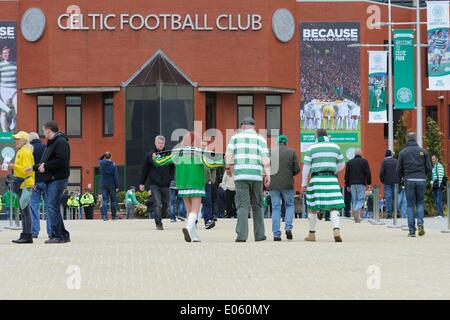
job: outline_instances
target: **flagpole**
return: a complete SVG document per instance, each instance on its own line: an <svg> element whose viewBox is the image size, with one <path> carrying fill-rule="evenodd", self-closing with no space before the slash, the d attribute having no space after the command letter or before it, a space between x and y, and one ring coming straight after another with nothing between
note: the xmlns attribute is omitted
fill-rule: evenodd
<svg viewBox="0 0 450 320"><path fill-rule="evenodd" d="M389 95L388 118L388 149L394 152L394 130L393 107L393 79L392 70L393 66L392 59L392 18L392 13L391 0L389 0L388 5L388 42L389 46L388 53L389 76L388 74L389 82Z"/></svg>
<svg viewBox="0 0 450 320"><path fill-rule="evenodd" d="M423 145L422 120L422 95L421 62L421 45L420 47L421 42L420 21L420 0L416 0L416 32L417 34L416 39L417 43L416 50L416 61L417 95L417 137L417 141L418 145L422 147Z"/></svg>

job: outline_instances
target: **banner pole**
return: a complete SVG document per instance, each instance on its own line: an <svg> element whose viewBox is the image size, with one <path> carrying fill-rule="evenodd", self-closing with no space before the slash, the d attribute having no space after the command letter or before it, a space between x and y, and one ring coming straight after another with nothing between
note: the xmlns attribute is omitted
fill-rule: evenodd
<svg viewBox="0 0 450 320"><path fill-rule="evenodd" d="M447 230L443 230L440 232L445 233L450 233L450 188L450 182L447 182L447 219L448 221Z"/></svg>
<svg viewBox="0 0 450 320"><path fill-rule="evenodd" d="M417 99L416 104L417 102L417 112L416 110L417 116L417 142L420 147L424 146L423 145L422 122L422 82L421 76L422 78L421 63L421 49L420 45L421 43L420 20L420 1L416 0L416 35L417 33L416 40L417 45L416 48L416 65Z"/></svg>
<svg viewBox="0 0 450 320"><path fill-rule="evenodd" d="M389 89L388 87L389 93L388 120L388 149L394 152L394 130L393 107L393 76L392 71L393 67L392 50L392 13L391 0L389 0L388 7L388 13L389 17L388 26L388 42L389 46L388 51L388 66Z"/></svg>

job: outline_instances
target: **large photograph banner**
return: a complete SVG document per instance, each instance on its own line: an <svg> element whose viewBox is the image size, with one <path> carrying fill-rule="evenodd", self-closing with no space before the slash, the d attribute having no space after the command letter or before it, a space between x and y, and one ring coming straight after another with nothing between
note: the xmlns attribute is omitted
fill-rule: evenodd
<svg viewBox="0 0 450 320"><path fill-rule="evenodd" d="M4 140L6 136L11 136L3 134L5 133L15 132L16 127L17 101L17 68L16 59L17 55L16 48L16 35L17 33L16 22L4 21L0 21L0 48L1 52L0 59L0 128L1 126L0 140Z"/></svg>
<svg viewBox="0 0 450 320"><path fill-rule="evenodd" d="M352 44L358 44L360 40L360 28L359 23L342 23L338 22L328 23L301 23L301 77L300 81L301 97L300 117L301 121L301 152L305 152L315 141L315 131L320 128L327 129L331 142L337 143L341 148L347 160L353 158L355 149L361 147L360 64L360 51L358 47L348 47Z"/></svg>
<svg viewBox="0 0 450 320"><path fill-rule="evenodd" d="M387 66L387 51L369 51L369 119L369 123L387 123L386 90Z"/></svg>
<svg viewBox="0 0 450 320"><path fill-rule="evenodd" d="M449 38L449 1L429 1L427 4L427 11L428 47L428 61L429 83L429 90L450 90L450 61Z"/></svg>

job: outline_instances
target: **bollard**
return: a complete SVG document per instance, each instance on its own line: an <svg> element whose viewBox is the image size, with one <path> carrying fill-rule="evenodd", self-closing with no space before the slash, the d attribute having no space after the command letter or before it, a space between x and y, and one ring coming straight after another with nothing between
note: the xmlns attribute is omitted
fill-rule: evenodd
<svg viewBox="0 0 450 320"><path fill-rule="evenodd" d="M378 225L384 225L385 223L380 221L380 209L379 205L380 195L380 190L378 185L375 185L373 189L374 205L374 220L370 222L371 224Z"/></svg>
<svg viewBox="0 0 450 320"><path fill-rule="evenodd" d="M447 182L447 213L448 211L447 219L448 221L447 230L443 230L440 232L445 233L450 233L450 214L449 210L450 208L450 182Z"/></svg>
<svg viewBox="0 0 450 320"><path fill-rule="evenodd" d="M397 225L398 206L398 195L399 185L397 184L395 184L394 189L394 200L393 198L394 206L393 219L393 223L392 225L388 225L388 228L400 229L403 227Z"/></svg>
<svg viewBox="0 0 450 320"><path fill-rule="evenodd" d="M10 198L9 209L10 209L9 222L9 226L7 227L5 227L5 229L14 230L19 230L23 229L19 226L14 226L13 209L13 181L8 181L8 186ZM16 215L17 217L17 214Z"/></svg>

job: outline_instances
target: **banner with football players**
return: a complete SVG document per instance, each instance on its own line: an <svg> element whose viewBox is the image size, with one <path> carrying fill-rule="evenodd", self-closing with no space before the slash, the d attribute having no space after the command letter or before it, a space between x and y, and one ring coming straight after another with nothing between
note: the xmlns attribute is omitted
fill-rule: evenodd
<svg viewBox="0 0 450 320"><path fill-rule="evenodd" d="M450 90L450 63L449 40L449 1L429 1L427 4L428 40L428 59L429 89L431 90Z"/></svg>
<svg viewBox="0 0 450 320"><path fill-rule="evenodd" d="M394 94L395 100L394 105L394 109L398 110L399 109L406 110L415 108L415 87L414 74L415 70L414 65L414 31L407 29L394 30L394 69Z"/></svg>
<svg viewBox="0 0 450 320"><path fill-rule="evenodd" d="M386 85L387 71L387 51L369 51L369 123L386 123L387 121Z"/></svg>
<svg viewBox="0 0 450 320"><path fill-rule="evenodd" d="M0 141L11 139L11 132L14 132L16 128L17 102L17 68L16 59L17 55L16 48L16 22L4 21L0 21L0 93L0 124L1 128L0 137Z"/></svg>
<svg viewBox="0 0 450 320"><path fill-rule="evenodd" d="M301 119L300 123L301 133L301 151L305 152L316 140L315 133L318 128L327 129L330 141L338 144L347 159L353 159L354 151L361 147L361 107L360 66L360 49L347 46L353 44L358 44L360 40L360 23L346 22L319 22L309 23L301 23L301 77L300 81L301 97Z"/></svg>

